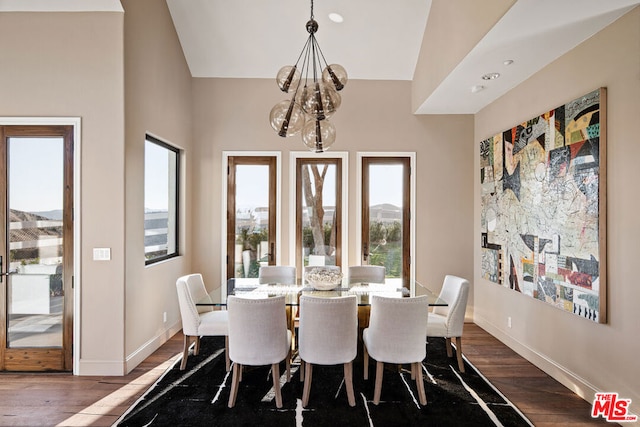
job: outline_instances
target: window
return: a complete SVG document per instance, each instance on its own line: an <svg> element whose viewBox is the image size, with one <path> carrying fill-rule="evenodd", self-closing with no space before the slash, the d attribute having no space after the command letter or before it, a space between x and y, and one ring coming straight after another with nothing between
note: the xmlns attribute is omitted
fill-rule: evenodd
<svg viewBox="0 0 640 427"><path fill-rule="evenodd" d="M311 265L342 265L342 222L342 158L319 157L321 158L296 158L296 266L299 272L303 271L304 267Z"/></svg>
<svg viewBox="0 0 640 427"><path fill-rule="evenodd" d="M408 287L410 275L410 262L411 246L410 242L411 168L411 157L394 157L379 156L375 157L362 157L362 184L361 253L361 265L378 265L386 267L386 278L403 278L405 283Z"/></svg>
<svg viewBox="0 0 640 427"><path fill-rule="evenodd" d="M144 231L145 263L149 264L173 257L178 256L178 207L179 171L180 155L179 150L147 134L145 143L144 208Z"/></svg>
<svg viewBox="0 0 640 427"><path fill-rule="evenodd" d="M259 267L269 265L275 265L277 260L276 228L277 168L277 157L268 155L243 156L229 156L227 166L227 278L250 278L258 277Z"/></svg>

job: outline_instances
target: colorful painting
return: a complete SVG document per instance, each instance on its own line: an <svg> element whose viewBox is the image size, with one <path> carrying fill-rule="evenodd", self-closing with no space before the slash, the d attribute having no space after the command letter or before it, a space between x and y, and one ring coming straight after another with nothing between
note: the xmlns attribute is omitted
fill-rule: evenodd
<svg viewBox="0 0 640 427"><path fill-rule="evenodd" d="M486 279L595 322L606 323L606 199L605 195L606 171L606 89L601 88L480 142L482 276Z"/></svg>

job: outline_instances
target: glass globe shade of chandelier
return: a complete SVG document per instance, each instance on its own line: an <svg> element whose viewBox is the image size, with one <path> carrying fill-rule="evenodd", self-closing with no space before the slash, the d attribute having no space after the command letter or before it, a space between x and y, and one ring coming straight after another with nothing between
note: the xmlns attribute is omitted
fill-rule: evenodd
<svg viewBox="0 0 640 427"><path fill-rule="evenodd" d="M320 153L329 148L335 142L336 134L335 126L327 119L322 120L308 120L305 124L302 130L302 138L305 145L309 150Z"/></svg>
<svg viewBox="0 0 640 427"><path fill-rule="evenodd" d="M305 123L305 116L303 111L299 104L290 100L283 100L273 107L270 113L270 123L273 129L277 131L279 136L284 137L294 136L300 133Z"/></svg>
<svg viewBox="0 0 640 427"><path fill-rule="evenodd" d="M281 91L292 95L291 99L282 101L275 105L270 112L270 124L280 137L288 137L301 134L303 142L308 149L317 152L322 152L330 147L335 141L336 133L334 125L327 120L337 111L341 104L341 97L338 91L342 90L348 81L347 71L339 64L328 64L323 55L315 36L318 29L318 25L313 16L313 0L311 0L311 16L305 27L309 36L295 64L282 67L276 75L276 82ZM323 72L319 71L324 64Z"/></svg>

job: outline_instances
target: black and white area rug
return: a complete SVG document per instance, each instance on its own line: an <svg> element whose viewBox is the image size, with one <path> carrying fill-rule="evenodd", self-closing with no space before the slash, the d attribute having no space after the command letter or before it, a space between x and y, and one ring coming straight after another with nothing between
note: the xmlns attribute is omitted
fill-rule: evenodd
<svg viewBox="0 0 640 427"><path fill-rule="evenodd" d="M122 427L161 426L351 426L386 427L395 426L533 426L519 410L498 391L465 359L465 373L458 372L456 358L447 358L444 339L430 338L427 347L427 356L423 364L427 405L421 407L418 402L417 390L409 372L398 371L397 367L387 365L383 380L381 402L377 406L372 403L375 380L375 361L371 361L368 381L363 379L363 364L359 361L354 362L353 380L357 406L349 407L343 380L343 366L314 366L310 398L306 409L301 406L303 384L299 379L298 363L293 362L291 382L286 382L284 362L281 366L283 408L276 409L269 367L248 368L244 373L234 408L227 408L232 374L225 372L224 339L220 337L203 337L199 356L189 356L187 367L184 371L179 371L180 359L113 425Z"/></svg>

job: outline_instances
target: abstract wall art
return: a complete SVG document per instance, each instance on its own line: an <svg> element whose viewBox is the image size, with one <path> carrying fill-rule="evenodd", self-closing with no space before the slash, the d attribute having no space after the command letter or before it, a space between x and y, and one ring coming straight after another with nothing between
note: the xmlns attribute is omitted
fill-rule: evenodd
<svg viewBox="0 0 640 427"><path fill-rule="evenodd" d="M480 142L481 222L481 274L485 279L595 322L606 323L606 88L601 88Z"/></svg>

